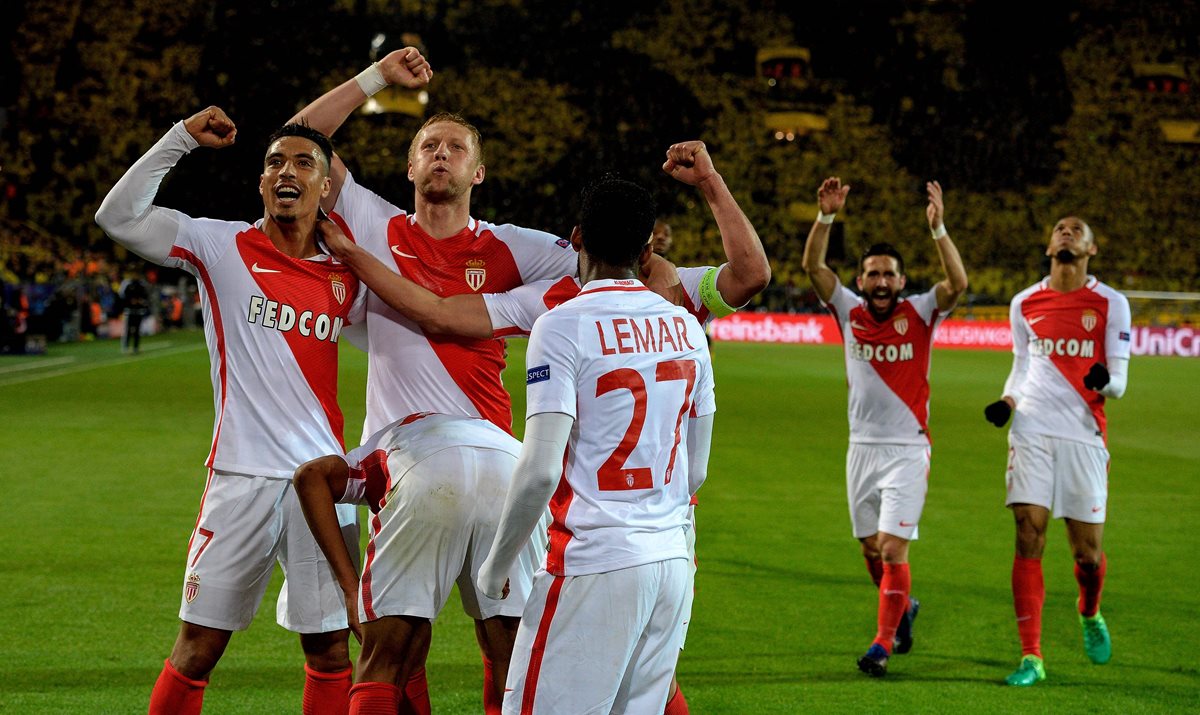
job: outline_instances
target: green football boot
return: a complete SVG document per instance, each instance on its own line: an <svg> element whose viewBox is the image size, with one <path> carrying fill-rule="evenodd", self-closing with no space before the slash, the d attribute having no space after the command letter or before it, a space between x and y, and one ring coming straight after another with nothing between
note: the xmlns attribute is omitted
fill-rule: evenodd
<svg viewBox="0 0 1200 715"><path fill-rule="evenodd" d="M1022 659L1018 669L1004 679L1007 684L1013 686L1030 686L1046 678L1046 675L1043 658L1033 655L1026 655Z"/></svg>
<svg viewBox="0 0 1200 715"><path fill-rule="evenodd" d="M1079 617L1082 628L1085 653L1094 664L1105 664L1111 659L1112 651L1111 638L1104 618L1099 611L1092 617L1085 617L1081 613Z"/></svg>

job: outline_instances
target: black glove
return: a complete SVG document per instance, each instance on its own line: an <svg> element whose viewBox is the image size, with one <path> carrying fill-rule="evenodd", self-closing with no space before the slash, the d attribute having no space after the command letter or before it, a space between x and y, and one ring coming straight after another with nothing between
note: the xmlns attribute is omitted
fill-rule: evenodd
<svg viewBox="0 0 1200 715"><path fill-rule="evenodd" d="M1083 381L1084 387L1090 390L1098 391L1104 388L1110 381L1110 376L1106 367L1102 364L1097 362L1091 368L1088 373L1084 376Z"/></svg>
<svg viewBox="0 0 1200 715"><path fill-rule="evenodd" d="M995 426L999 428L1005 426L1011 415L1012 409L1006 401L1001 399L986 406L984 410L985 418Z"/></svg>

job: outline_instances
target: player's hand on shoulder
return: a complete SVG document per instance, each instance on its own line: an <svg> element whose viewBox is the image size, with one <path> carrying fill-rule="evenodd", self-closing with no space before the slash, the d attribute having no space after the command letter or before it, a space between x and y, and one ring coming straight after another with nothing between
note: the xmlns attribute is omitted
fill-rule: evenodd
<svg viewBox="0 0 1200 715"><path fill-rule="evenodd" d="M212 148L222 148L233 144L236 137L236 126L223 110L215 106L210 106L183 121L185 130L196 140L199 145Z"/></svg>
<svg viewBox="0 0 1200 715"><path fill-rule="evenodd" d="M930 229L935 231L944 223L944 208L943 191L940 183L935 180L927 182L926 186L928 202L926 211Z"/></svg>
<svg viewBox="0 0 1200 715"><path fill-rule="evenodd" d="M1110 381L1110 375L1105 365L1097 361L1090 369L1083 379L1084 387L1090 390L1098 391L1107 386Z"/></svg>
<svg viewBox="0 0 1200 715"><path fill-rule="evenodd" d="M407 47L391 52L378 62L379 69L386 81L391 85L397 85L411 89L415 89L425 86L431 81L433 72L428 62L416 47Z"/></svg>
<svg viewBox="0 0 1200 715"><path fill-rule="evenodd" d="M318 221L316 225L318 236L334 257L340 260L344 260L349 256L355 245L346 235L338 224L326 217Z"/></svg>
<svg viewBox="0 0 1200 715"><path fill-rule="evenodd" d="M837 213L844 205L846 197L851 188L849 184L843 185L839 177L829 177L824 180L818 190L818 202L820 212L826 215Z"/></svg>
<svg viewBox="0 0 1200 715"><path fill-rule="evenodd" d="M995 426L999 428L1004 426L1008 421L1013 410L1013 406L1008 399L1001 399L987 405L984 409L984 414L986 419Z"/></svg>
<svg viewBox="0 0 1200 715"><path fill-rule="evenodd" d="M677 143L669 147L666 153L667 158L662 167L664 171L683 183L694 186L708 180L717 175L714 165L704 143L698 140Z"/></svg>

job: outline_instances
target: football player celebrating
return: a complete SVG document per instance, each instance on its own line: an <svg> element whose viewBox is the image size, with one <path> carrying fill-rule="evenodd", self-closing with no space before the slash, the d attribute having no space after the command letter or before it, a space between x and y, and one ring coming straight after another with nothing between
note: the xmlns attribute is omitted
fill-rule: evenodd
<svg viewBox="0 0 1200 715"><path fill-rule="evenodd" d="M1005 679L1009 685L1028 686L1046 678L1040 644L1042 612L1045 594L1041 562L1049 516L1064 519L1080 591L1077 604L1086 654L1093 663L1104 664L1111 658L1111 639L1099 607L1107 563L1101 544L1107 512L1107 481L1109 464L1104 406L1107 398L1119 398L1125 393L1130 347L1131 316L1127 298L1088 273L1088 262L1098 252L1092 229L1078 217L1067 216L1055 224L1046 252L1051 259L1050 275L1014 296L1009 309L1015 359L1001 398L985 408L986 419L1001 428L1011 416L1006 503L1012 510L1016 526L1016 550L1012 571L1012 591L1023 656L1019 668Z"/></svg>

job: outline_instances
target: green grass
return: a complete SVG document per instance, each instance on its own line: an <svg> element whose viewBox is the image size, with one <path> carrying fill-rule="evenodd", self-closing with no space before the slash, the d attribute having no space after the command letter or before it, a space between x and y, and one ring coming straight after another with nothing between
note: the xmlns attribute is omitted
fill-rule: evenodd
<svg viewBox="0 0 1200 715"><path fill-rule="evenodd" d="M1110 406L1111 492L1106 548L1111 560L1103 607L1114 637L1114 660L1103 667L1087 663L1073 609L1076 590L1063 528L1053 524L1047 546L1044 649L1049 679L1029 690L1001 686L1020 656L1009 591L1013 528L1004 501L1005 434L982 421L981 407L996 397L1010 366L1007 354L938 351L933 364L933 472L920 539L911 550L914 592L923 602L913 653L894 658L886 680L869 680L853 664L873 636L876 599L849 528L844 492L845 382L839 348L720 344L715 348L719 409L712 464L698 514L699 556L696 608L679 677L695 713L896 712L1176 712L1198 709L1200 674L1193 654L1200 631L1193 558L1200 514L1200 450L1192 409L1200 394L1200 359L1135 358L1128 396ZM197 333L153 337L142 357L121 357L115 342L52 346L49 356L0 360L0 713L127 713L145 711L149 691L175 636L184 552L201 492L212 417L207 357ZM206 713L298 713L302 675L297 638L274 625L271 596L250 630L235 636L206 696ZM434 708L438 713L479 713L480 665L470 624L453 598L435 628L429 670ZM349 441L356 441L362 414L365 356L346 347L341 371ZM523 375L520 341L512 343L512 375Z"/></svg>

